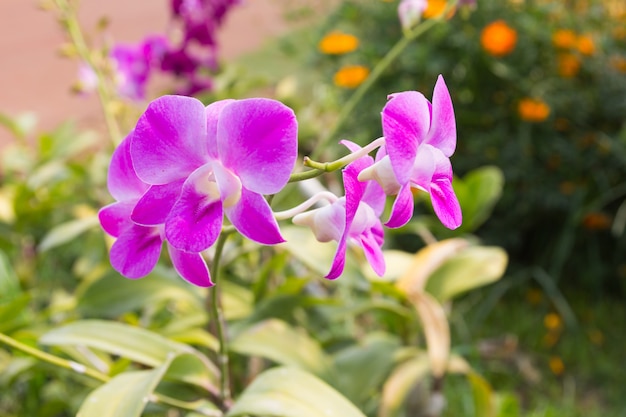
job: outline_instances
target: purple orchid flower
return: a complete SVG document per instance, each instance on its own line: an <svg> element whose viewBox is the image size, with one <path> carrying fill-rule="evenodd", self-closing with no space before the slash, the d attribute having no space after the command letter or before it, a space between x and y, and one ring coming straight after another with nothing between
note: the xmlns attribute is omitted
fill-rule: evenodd
<svg viewBox="0 0 626 417"><path fill-rule="evenodd" d="M373 159L369 156L364 156L347 165L342 172L345 191L345 196L338 199L326 206L296 215L293 219L294 224L311 227L318 241L325 242L333 240L339 243L329 272L325 278L336 279L344 272L347 244L350 242L362 247L366 258L375 272L381 277L385 271L385 261L382 253L383 237L383 229L380 218L385 206L385 193L378 183L372 181L362 182L357 179L360 172L374 163ZM360 146L348 141L341 142L353 152L359 150Z"/></svg>
<svg viewBox="0 0 626 417"><path fill-rule="evenodd" d="M297 158L297 123L293 111L278 101L263 98L218 101L206 107L198 99L182 96L164 96L152 102L138 121L131 145L131 157L138 176L142 181L152 186L137 204L132 214L134 221L155 222L155 218L165 218L165 238L174 248L186 252L200 252L210 247L216 240L221 231L224 214L241 234L261 244L275 244L284 242L270 206L262 195L276 193L286 185ZM180 196L171 191L180 185Z"/></svg>
<svg viewBox="0 0 626 417"><path fill-rule="evenodd" d="M146 92L146 85L152 69L160 65L161 60L168 48L167 40L161 36L150 36L138 45L117 44L111 51L110 56L114 63L117 76L118 91L121 96L134 100L141 100L145 98Z"/></svg>
<svg viewBox="0 0 626 417"><path fill-rule="evenodd" d="M108 190L117 201L99 210L99 220L104 230L113 237L117 238L110 251L110 260L113 267L124 276L131 279L135 279L143 277L150 273L158 261L161 252L164 232L163 227L164 218L153 217L149 225L136 224L131 219L134 208L147 192L154 188L140 180L135 173L130 154L132 133L120 144L113 154L108 174ZM192 253L179 250L168 244L167 248L174 266L179 275L189 282L198 286L205 287L212 286L208 268L200 253ZM162 199L165 204L168 199Z"/></svg>
<svg viewBox="0 0 626 417"><path fill-rule="evenodd" d="M391 214L386 226L396 228L404 225L412 218L414 206L411 187L429 192L434 211L444 226L451 229L459 227L463 219L460 206L451 184L453 176L452 168L449 158L454 152L456 145L456 127L453 107L449 93L442 76L440 74L434 89L432 105L420 92L412 91L391 94L382 112L383 133L385 138L385 148L381 151L388 154L360 174L359 180L377 180L388 195L396 195Z"/></svg>

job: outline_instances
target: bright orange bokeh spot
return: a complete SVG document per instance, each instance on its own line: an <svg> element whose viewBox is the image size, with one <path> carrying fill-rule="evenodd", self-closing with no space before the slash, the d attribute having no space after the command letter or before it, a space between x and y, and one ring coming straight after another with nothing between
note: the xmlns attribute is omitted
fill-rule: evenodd
<svg viewBox="0 0 626 417"><path fill-rule="evenodd" d="M544 102L540 100L536 99L528 98L523 98L518 104L518 113L521 119L525 121L532 122L541 122L547 119L551 111L549 106Z"/></svg>
<svg viewBox="0 0 626 417"><path fill-rule="evenodd" d="M422 14L422 18L427 19L439 17L443 14L446 9L447 5L447 0L428 0L426 8ZM448 12L447 19L451 18L455 12L454 7Z"/></svg>
<svg viewBox="0 0 626 417"><path fill-rule="evenodd" d="M325 36L318 44L318 49L325 54L338 55L351 52L357 49L359 45L359 40L356 36L338 31L332 31Z"/></svg>
<svg viewBox="0 0 626 417"><path fill-rule="evenodd" d="M483 49L491 55L499 57L504 56L512 52L516 46L517 38L517 32L512 28L503 20L499 20L491 23L484 28L483 28L480 41Z"/></svg>
<svg viewBox="0 0 626 417"><path fill-rule="evenodd" d="M369 75L370 70L366 67L359 65L352 65L350 66L346 66L340 69L334 76L334 81L335 85L345 88L355 88L362 84Z"/></svg>

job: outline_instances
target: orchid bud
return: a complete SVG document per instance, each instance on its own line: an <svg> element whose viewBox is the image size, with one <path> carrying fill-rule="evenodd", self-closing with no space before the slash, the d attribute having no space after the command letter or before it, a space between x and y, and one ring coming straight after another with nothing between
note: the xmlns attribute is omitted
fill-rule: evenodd
<svg viewBox="0 0 626 417"><path fill-rule="evenodd" d="M427 6L427 0L402 0L398 7L398 11L399 19L404 30L409 30L419 23L421 19L422 14Z"/></svg>

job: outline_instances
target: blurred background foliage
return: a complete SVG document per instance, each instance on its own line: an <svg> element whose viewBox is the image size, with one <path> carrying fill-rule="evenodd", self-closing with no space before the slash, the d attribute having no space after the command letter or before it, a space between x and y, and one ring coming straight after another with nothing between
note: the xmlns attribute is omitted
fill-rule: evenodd
<svg viewBox="0 0 626 417"><path fill-rule="evenodd" d="M339 130L331 131L343 106L402 35L395 1L344 0L329 14L258 52L226 66L205 101L262 94L278 97L298 112L302 154L318 153L329 160L344 151L338 146L319 147L330 131L329 144L344 137L364 144L381 135L380 112L390 91L419 90L429 98L436 75L443 73L455 104L459 139L453 162L457 176L454 186L464 211L464 225L454 233L437 226L425 199L414 221L402 231L387 234L387 260L390 270L383 280L372 278L358 253L352 253L344 276L331 283L322 279L335 247L317 244L303 229L285 228L290 244L274 250L233 238L224 253L223 300L232 342L233 388L243 394L230 416L261 413L252 399L265 389L298 398L293 386L328 392L327 402L353 416L350 402L369 417L425 415L435 394L443 394L447 403L442 416L621 416L626 406L621 390L626 382L616 369L623 360L623 299L626 286L626 204L626 10L622 1L478 1L476 7L461 7L412 44L387 68ZM3 153L0 180L0 331L25 344L93 369L95 378L0 347L0 416L55 416L95 413L84 398L103 398L111 404L130 389L139 401L154 395L181 399L187 408L152 400L142 415L197 416L217 413L206 390L217 378L208 364L215 359L216 341L207 329L206 293L179 280L166 262L145 280L124 280L108 266L107 241L97 226L96 210L110 201L105 184L110 152L99 133L76 131L69 122L52 132L36 134L31 116L0 118L16 139ZM432 346L445 345L445 331L433 340L423 316L437 310L438 302L445 313L453 359L444 370L432 356ZM309 20L315 10L295 8L291 18ZM422 282L420 296L408 291L407 283ZM298 369L265 371L274 364ZM306 411L318 415L323 411L310 404ZM293 408L283 415L303 415ZM286 205L293 195L276 202Z"/></svg>
<svg viewBox="0 0 626 417"><path fill-rule="evenodd" d="M378 116L390 92L418 90L430 97L432 80L443 73L454 101L459 134L458 147L452 163L459 176L484 165L495 165L503 171L506 187L493 215L478 233L485 241L504 246L512 257L512 272L540 266L556 282L573 283L595 295L623 294L626 287L625 254L626 136L626 36L624 3L615 1L528 1L479 2L474 10L464 6L449 17L447 24L438 25L408 47L377 80L337 135L363 143L382 133ZM311 124L327 125L359 84L402 35L394 1L344 1L315 31L283 40L281 52L305 63L306 73L292 73L282 81L280 93L292 84L299 86L293 100L308 90L315 103L324 103L326 112L308 104L301 112L312 117Z"/></svg>

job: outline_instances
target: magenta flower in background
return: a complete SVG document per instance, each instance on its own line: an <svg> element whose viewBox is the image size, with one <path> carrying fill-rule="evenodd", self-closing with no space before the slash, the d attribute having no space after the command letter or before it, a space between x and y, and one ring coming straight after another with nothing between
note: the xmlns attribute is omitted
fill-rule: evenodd
<svg viewBox="0 0 626 417"><path fill-rule="evenodd" d="M152 221L154 217L165 218L165 237L174 248L187 252L200 252L210 247L220 235L224 214L239 232L250 239L262 244L276 244L284 241L270 207L263 195L278 193L286 184L297 159L297 123L293 111L278 101L269 99L221 100L206 107L197 99L181 96L164 96L152 102L138 121L131 145L131 157L138 177L144 182L157 187L149 189L132 213L134 221ZM180 196L175 196L170 190L182 184Z"/></svg>
<svg viewBox="0 0 626 417"><path fill-rule="evenodd" d="M461 209L451 184L453 176L452 168L449 158L454 152L456 145L456 126L452 102L443 78L439 76L434 90L432 105L420 92L412 91L391 94L382 112L383 134L385 138L385 147L387 154L359 176L360 180L377 180L388 195L396 195L391 214L386 226L396 228L405 225L413 215L414 204L411 186L429 192L435 213L443 224L450 229L458 228L462 221Z"/></svg>
<svg viewBox="0 0 626 417"><path fill-rule="evenodd" d="M373 164L373 158L366 156L356 160L345 167L342 173L345 191L345 196L338 199L326 206L296 215L293 219L294 224L310 227L319 242L337 241L338 245L330 270L325 278L336 279L341 275L345 266L346 251L348 242L362 247L366 258L375 272L381 277L385 271L385 263L382 251L383 239L383 229L380 218L384 208L386 196L379 184L373 181L362 182L357 179L360 172ZM341 141L353 152L361 148L357 145L348 141Z"/></svg>
<svg viewBox="0 0 626 417"><path fill-rule="evenodd" d="M141 181L137 176L134 170L130 154L130 146L133 132L120 144L113 154L108 174L108 190L117 201L99 210L99 220L104 230L113 237L117 238L110 251L110 260L113 267L125 277L135 279L143 277L150 273L155 266L160 256L164 236L163 226L164 218L153 217L151 224L139 224L130 220L135 207L145 194L153 188ZM173 264L179 275L192 284L204 287L213 285L210 279L208 268L200 253L185 252L177 249L168 244L168 251ZM170 191L175 194L180 191L179 187ZM164 198L162 203L167 204L168 199ZM167 211L166 207L162 213Z"/></svg>

